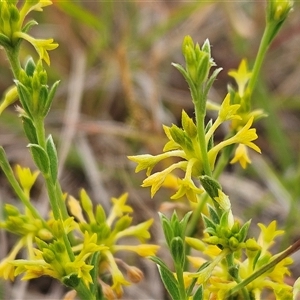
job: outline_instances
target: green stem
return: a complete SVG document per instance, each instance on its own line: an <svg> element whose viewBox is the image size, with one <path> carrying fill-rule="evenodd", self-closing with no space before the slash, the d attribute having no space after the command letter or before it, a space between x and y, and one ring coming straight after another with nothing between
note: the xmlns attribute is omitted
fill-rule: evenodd
<svg viewBox="0 0 300 300"><path fill-rule="evenodd" d="M183 270L181 265L175 263L175 267L176 271L177 279L179 286L180 300L184 300L186 299L186 295L184 282L183 275Z"/></svg>
<svg viewBox="0 0 300 300"><path fill-rule="evenodd" d="M8 161L4 150L3 147L0 147L0 165L7 178L14 190L17 195L22 202L30 212L32 215L34 217L41 220L46 228L48 228L48 226L34 206L33 206L24 192L20 186L14 175L13 171Z"/></svg>
<svg viewBox="0 0 300 300"><path fill-rule="evenodd" d="M242 282L241 281L240 276L239 278L238 270L235 265L234 262L234 255L233 253L229 253L231 254L227 255L226 259L228 267L229 273L234 280L238 283ZM245 300L251 300L249 293L249 291L244 287L240 290L242 290L243 298Z"/></svg>
<svg viewBox="0 0 300 300"><path fill-rule="evenodd" d="M270 44L272 34L274 30L274 29L271 23L270 23L266 25L260 44L258 51L252 71L252 75L249 81L248 86L247 88L250 94L250 98L256 85L262 64Z"/></svg>
<svg viewBox="0 0 300 300"><path fill-rule="evenodd" d="M89 299L90 300L99 300L101 299L97 299L97 295L91 293L90 289L88 289L85 285L82 280L81 280L78 286L77 288L76 286L76 291L79 298L83 300Z"/></svg>
<svg viewBox="0 0 300 300"><path fill-rule="evenodd" d="M199 196L198 199L198 203L196 208L193 212L190 219L186 232L186 236L190 237L194 236L195 233L199 224L199 218L207 201L208 201L208 194L206 193L201 195L203 195L204 196Z"/></svg>
<svg viewBox="0 0 300 300"><path fill-rule="evenodd" d="M205 175L211 176L212 174L211 168L209 162L207 152L207 146L205 136L205 126L206 104L206 100L208 99L204 99L204 93L202 92L203 86L198 90L194 89L190 90L192 91L192 96L195 108L195 112L197 129L197 133L199 145L201 153L201 157L203 166L203 171Z"/></svg>
<svg viewBox="0 0 300 300"><path fill-rule="evenodd" d="M10 63L11 68L13 73L13 76L17 79L19 79L19 75L20 73L21 67L19 59L19 47L15 48L11 48L9 49L5 48L8 59Z"/></svg>

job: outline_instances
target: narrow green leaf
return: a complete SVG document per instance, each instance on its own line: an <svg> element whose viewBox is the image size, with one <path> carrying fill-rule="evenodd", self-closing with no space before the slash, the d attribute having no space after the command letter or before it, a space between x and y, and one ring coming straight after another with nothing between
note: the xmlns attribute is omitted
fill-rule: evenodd
<svg viewBox="0 0 300 300"><path fill-rule="evenodd" d="M201 285L196 291L193 297L193 300L202 300L204 296L203 293L203 286Z"/></svg>
<svg viewBox="0 0 300 300"><path fill-rule="evenodd" d="M163 268L161 265L157 265L160 276L165 287L169 294L173 300L180 300L180 294L178 286L178 283L172 272L168 269L167 268Z"/></svg>
<svg viewBox="0 0 300 300"><path fill-rule="evenodd" d="M19 98L23 108L30 118L32 118L31 110L32 102L32 98L30 93L27 88L21 82L17 80L15 80L16 85L18 90Z"/></svg>
<svg viewBox="0 0 300 300"><path fill-rule="evenodd" d="M39 170L43 173L41 174L48 176L49 174L50 168L50 164L48 156L44 149L40 146L36 144L29 144L28 147L29 147L34 161Z"/></svg>
<svg viewBox="0 0 300 300"><path fill-rule="evenodd" d="M209 228L210 227L214 229L215 231L216 229L216 224L206 216L202 214L202 217L204 222L205 228Z"/></svg>
<svg viewBox="0 0 300 300"><path fill-rule="evenodd" d="M167 244L170 248L171 240L174 236L173 230L170 224L170 222L163 214L159 212L158 214L159 214L160 219L164 234Z"/></svg>
<svg viewBox="0 0 300 300"><path fill-rule="evenodd" d="M57 179L58 173L58 159L56 147L53 140L52 135L49 135L49 136L46 141L46 147L49 160L50 164L50 171L53 183L55 183Z"/></svg>
<svg viewBox="0 0 300 300"><path fill-rule="evenodd" d="M58 86L60 82L61 81L56 81L52 86L49 92L48 91L48 96L43 108L42 116L45 117L46 117L51 107L53 100L55 94Z"/></svg>
<svg viewBox="0 0 300 300"><path fill-rule="evenodd" d="M171 241L170 250L173 258L176 264L181 265L179 266L184 266L185 260L185 248L183 240L181 237L174 237Z"/></svg>
<svg viewBox="0 0 300 300"><path fill-rule="evenodd" d="M184 240L186 228L187 226L187 224L191 215L193 212L191 211L185 214L185 215L179 223L181 227L181 238Z"/></svg>
<svg viewBox="0 0 300 300"><path fill-rule="evenodd" d="M200 176L200 180L203 187L210 197L215 201L214 198L217 197L218 197L218 190L222 190L222 188L218 181L217 181L211 177L207 175L202 175L204 176Z"/></svg>
<svg viewBox="0 0 300 300"><path fill-rule="evenodd" d="M22 120L23 128L26 136L28 139L30 143L34 144L38 144L37 134L36 133L36 129L32 121L28 116L24 115L21 116Z"/></svg>
<svg viewBox="0 0 300 300"><path fill-rule="evenodd" d="M243 242L246 239L248 232L251 222L251 219L245 223L242 227L239 232L239 242Z"/></svg>
<svg viewBox="0 0 300 300"><path fill-rule="evenodd" d="M218 224L220 223L220 219L217 213L213 207L209 205L208 206L209 214L211 219L214 224Z"/></svg>
<svg viewBox="0 0 300 300"><path fill-rule="evenodd" d="M48 93L48 89L46 85L41 85L39 89L39 98L37 112L38 110L38 115L44 117L44 115L43 114L45 109L43 108L47 105Z"/></svg>

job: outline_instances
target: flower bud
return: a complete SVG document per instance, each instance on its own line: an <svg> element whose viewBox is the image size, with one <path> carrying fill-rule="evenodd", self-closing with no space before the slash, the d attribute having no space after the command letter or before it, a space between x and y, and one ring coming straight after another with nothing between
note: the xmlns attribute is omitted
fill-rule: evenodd
<svg viewBox="0 0 300 300"><path fill-rule="evenodd" d="M127 274L128 278L131 282L136 283L140 282L144 277L144 275L142 271L138 268L133 266L131 266L127 268Z"/></svg>

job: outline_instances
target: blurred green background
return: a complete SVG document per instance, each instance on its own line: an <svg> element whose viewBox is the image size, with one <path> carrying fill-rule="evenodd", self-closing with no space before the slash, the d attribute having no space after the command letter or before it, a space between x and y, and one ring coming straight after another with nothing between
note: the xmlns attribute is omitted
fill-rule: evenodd
<svg viewBox="0 0 300 300"><path fill-rule="evenodd" d="M219 104L226 94L228 84L235 84L227 74L228 70L237 68L242 58L246 58L252 67L265 25L265 1L57 1L52 6L44 8L44 12L30 15L41 24L31 31L35 37L54 38L60 45L58 49L50 52L51 64L49 75L52 80L61 80L52 110L47 118L47 132L53 134L59 148L61 181L64 191L76 197L81 186L86 188L95 202L101 203L107 211L110 206L110 197L129 191L130 204L134 206L136 222L152 217L157 218L157 211L173 192L166 189L157 193L154 199L150 199L150 191L140 187L144 174L134 174L135 165L127 159L127 155L147 153L155 154L161 152L165 139L161 124L180 123L182 108L193 116L193 107L186 83L177 70L171 66L172 62L182 63L181 46L184 35L191 35L200 45L208 37L212 46L212 55L217 65L223 69L208 97ZM232 201L235 215L244 220L252 218L252 235L257 233L257 222L268 223L275 218L286 233L276 250L281 250L300 238L299 200L300 196L300 62L300 5L296 1L295 8L270 48L262 70L259 83L253 97L253 108L262 108L270 115L257 123L259 137L258 144L262 150L262 156L251 152L252 165L245 171L238 166L230 166L220 179ZM34 167L29 155L15 107L11 105L0 118L0 143L5 149L12 164ZM145 273L145 281L126 290L126 299L167 299L162 288L154 264L127 257L133 263L137 263ZM46 278L29 284L17 282L12 285L6 283L11 299L40 299L42 293L44 299L61 299L64 290ZM4 52L0 50L0 93L12 84L12 76ZM32 196L38 208L46 214L48 208L42 182L38 181ZM17 203L15 197L1 172L0 175L0 201ZM1 233L1 259L9 249L12 237ZM162 244L162 234L158 223L152 228L153 242ZM27 57L35 51L24 41L21 60L25 63ZM292 276L299 277L300 255L296 253ZM174 203L169 208L180 207L188 211L186 202ZM216 139L220 139L225 132L221 129ZM214 118L214 114L209 113L208 118Z"/></svg>

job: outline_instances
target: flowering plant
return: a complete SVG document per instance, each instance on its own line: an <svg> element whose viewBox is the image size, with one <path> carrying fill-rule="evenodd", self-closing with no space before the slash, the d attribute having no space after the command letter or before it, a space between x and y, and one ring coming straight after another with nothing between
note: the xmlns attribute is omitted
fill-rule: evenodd
<svg viewBox="0 0 300 300"><path fill-rule="evenodd" d="M27 280L45 275L55 278L74 291L82 299L112 299L123 296L123 286L140 281L143 277L142 271L115 257L115 253L121 251L131 251L143 257L155 255L158 246L144 243L150 236L149 229L154 219L132 226L132 207L127 204L128 195L124 194L117 198L112 198L112 209L107 215L101 204L94 208L91 200L85 190L80 191L80 200L63 193L58 178L58 158L55 144L51 135L45 136L44 120L50 109L59 81L49 87L46 70L43 63L50 65L50 58L48 52L59 46L51 39L36 39L28 33L31 27L38 24L32 20L25 23L25 17L33 10L42 11L44 7L50 5L52 1L29 0L23 2L20 9L17 1L0 1L0 44L6 52L14 77L14 85L7 89L0 107L0 113L9 105L19 99L21 104L17 108L25 134L29 142L28 147L38 170L33 172L29 169L18 166L13 170L8 161L4 148L0 147L0 166L23 205L22 210L8 203L4 207L5 219L0 222L0 227L18 236L17 241L6 258L0 262L0 277L14 281L16 276L23 274L23 280ZM38 176L42 176L45 182L51 209L47 218L43 217L30 200L30 192ZM23 68L20 61L20 46L24 40L33 45L38 55L37 61L30 57ZM118 241L124 237L133 237L140 243L136 245L124 245ZM18 257L22 249L26 249L27 257L23 259ZM127 276L121 270L127 270ZM67 297L76 297L74 293Z"/></svg>
<svg viewBox="0 0 300 300"><path fill-rule="evenodd" d="M292 1L268 0L266 27L253 68L249 69L246 58L242 60L237 70L230 70L228 74L236 80L236 87L229 86L228 91L220 105L207 101L210 89L222 68L217 68L211 53L211 47L208 38L201 46L189 36L185 37L181 47L186 65L172 64L185 79L190 89L196 118L191 117L183 110L181 116L181 125L163 126L167 141L161 153L157 155L145 154L128 157L136 164L136 172L147 170L142 186L151 188L151 198L172 179L176 190L171 199L186 199L192 209L181 218L176 210L169 218L160 212L159 215L166 245L173 261L173 267L169 267L160 257L155 256L160 246L146 242L150 237L149 229L153 222L153 218L133 226L132 207L127 204L128 193L112 199L112 209L107 213L99 203L95 208L87 192L83 188L78 198L63 193L58 176L58 156L53 137L45 134L45 118L50 110L59 81L49 87L47 72L43 64L50 65L49 52L59 46L53 39L37 39L29 34L31 27L38 24L33 20L25 22L27 15L32 11L41 11L53 2L40 0L12 1L1 0L0 5L0 43L6 54L13 73L14 83L6 92L0 107L0 113L19 98L20 104L17 108L28 143L28 147L37 170L33 171L18 165L14 169L10 166L4 148L0 147L0 166L21 202L22 208L6 203L4 209L5 218L0 223L0 227L18 236L7 257L0 262L0 277L12 281L21 274L24 281L46 275L55 278L72 291L65 298L73 299L77 296L81 299L113 299L123 297L123 287L140 281L143 277L143 272L135 266L130 265L114 255L120 251L131 251L142 257L150 258L157 266L163 284L172 299L262 299L265 290L271 290L277 299L296 299L299 289L299 280L292 286L285 282L285 275L290 275L289 266L292 262L290 255L300 249L300 240L280 253L274 255L270 250L276 237L285 233L277 229L276 220L267 225L259 223L260 233L257 239L248 236L251 219L244 223L234 216L229 198L225 193L219 180L220 175L228 164L240 163L243 169L251 162L249 151L262 152L256 142L258 136L254 126L255 122L266 115L263 110L251 108L251 98L266 51L292 9ZM51 209L45 219L34 206L31 200L31 190L39 175L44 180ZM20 58L20 46L26 40L36 49L38 59L29 58L23 67ZM228 123L229 131L222 141L215 142L215 135L220 126ZM207 111L211 105L218 111L217 119L206 121ZM134 237L138 242L133 245L124 244L123 237ZM164 160L172 162L162 170L157 170L157 165ZM200 223L204 230L195 235ZM26 249L26 257L21 257L22 249Z"/></svg>

